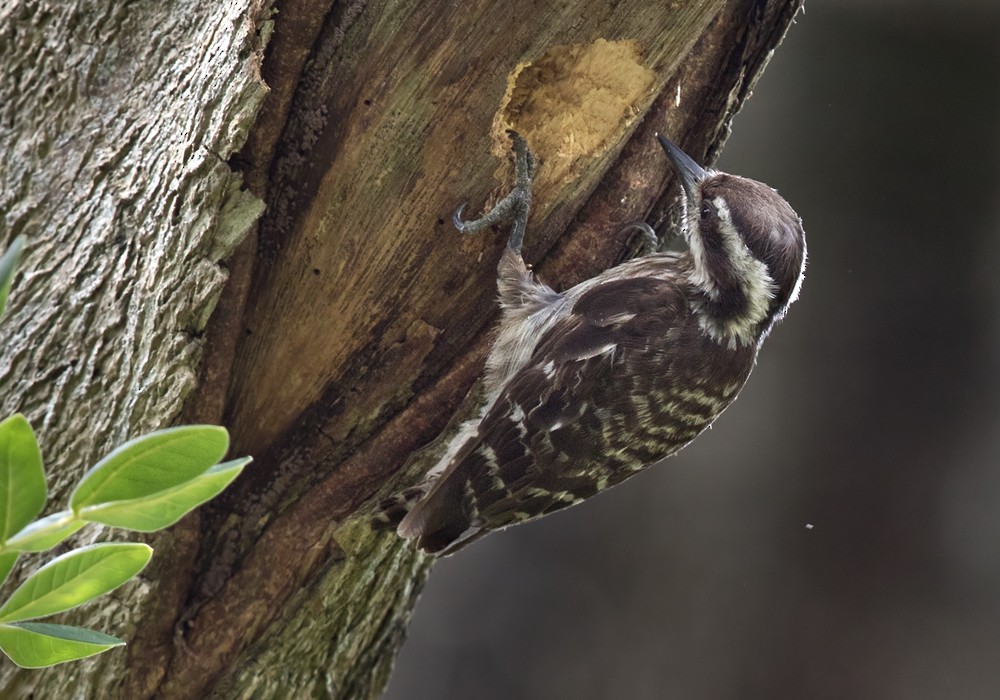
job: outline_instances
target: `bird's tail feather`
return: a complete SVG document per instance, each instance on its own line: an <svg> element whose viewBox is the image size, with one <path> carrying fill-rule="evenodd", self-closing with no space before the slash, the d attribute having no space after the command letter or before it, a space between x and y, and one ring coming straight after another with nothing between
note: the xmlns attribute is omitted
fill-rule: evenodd
<svg viewBox="0 0 1000 700"><path fill-rule="evenodd" d="M467 483L464 479L447 478L437 482L427 496L419 501L405 516L398 526L397 532L402 537L415 540L419 548L428 553L439 554L457 541L463 539L473 527L472 518L472 506L466 487Z"/></svg>
<svg viewBox="0 0 1000 700"><path fill-rule="evenodd" d="M373 529L380 530L395 529L399 536L416 542L417 547L430 554L445 555L453 552L452 546L462 542L479 530L479 523L475 522L476 511L468 478L462 473L454 473L461 470L466 458L478 444L467 428L456 436L443 459L429 472L424 482L383 500L371 522ZM473 422L467 422L465 426L474 426Z"/></svg>
<svg viewBox="0 0 1000 700"><path fill-rule="evenodd" d="M422 484L394 494L380 502L376 512L371 521L374 530L389 530L396 529L401 522L427 492L427 484Z"/></svg>

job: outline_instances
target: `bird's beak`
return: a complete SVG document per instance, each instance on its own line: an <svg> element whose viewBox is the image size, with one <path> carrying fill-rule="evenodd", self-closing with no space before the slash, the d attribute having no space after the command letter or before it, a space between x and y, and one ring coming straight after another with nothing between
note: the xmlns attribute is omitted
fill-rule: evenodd
<svg viewBox="0 0 1000 700"><path fill-rule="evenodd" d="M669 158L674 170L680 179L686 195L689 199L693 198L698 184L710 174L678 147L660 134L656 134L657 139Z"/></svg>

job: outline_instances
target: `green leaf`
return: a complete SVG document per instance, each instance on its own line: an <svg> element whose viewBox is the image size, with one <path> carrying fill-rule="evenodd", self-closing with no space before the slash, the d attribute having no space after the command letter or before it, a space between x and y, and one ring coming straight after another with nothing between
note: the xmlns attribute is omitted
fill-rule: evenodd
<svg viewBox="0 0 1000 700"><path fill-rule="evenodd" d="M83 628L57 624L24 622L0 625L0 648L17 665L24 668L39 668L88 657L125 644L121 639L99 632Z"/></svg>
<svg viewBox="0 0 1000 700"><path fill-rule="evenodd" d="M8 249L0 259L0 315L1 317L5 309L7 300L16 268L25 243L25 238L22 234L14 240Z"/></svg>
<svg viewBox="0 0 1000 700"><path fill-rule="evenodd" d="M0 542L4 542L23 528L42 511L47 497L47 491L41 455L35 436L27 420L20 414L15 414L0 423Z"/></svg>
<svg viewBox="0 0 1000 700"><path fill-rule="evenodd" d="M139 543L102 543L76 549L53 560L31 575L10 597L0 609L0 624L42 617L74 608L114 589L134 576L146 566L153 551L148 545Z"/></svg>
<svg viewBox="0 0 1000 700"><path fill-rule="evenodd" d="M96 505L81 509L80 517L88 521L116 527L145 532L160 530L173 524L187 513L215 496L228 486L252 459L247 457L217 465L188 482L148 497Z"/></svg>
<svg viewBox="0 0 1000 700"><path fill-rule="evenodd" d="M4 582L15 564L19 555L19 552L15 551L6 552L0 553L0 585Z"/></svg>
<svg viewBox="0 0 1000 700"><path fill-rule="evenodd" d="M105 502L131 500L145 497L182 484L203 473L220 460L228 449L228 433L223 427L203 425L178 427L156 432L134 439L116 449L86 473L70 497L71 508L78 513L81 508Z"/></svg>
<svg viewBox="0 0 1000 700"><path fill-rule="evenodd" d="M60 543L85 525L72 511L61 511L36 521L27 526L7 541L5 548L25 552L39 552L48 550Z"/></svg>

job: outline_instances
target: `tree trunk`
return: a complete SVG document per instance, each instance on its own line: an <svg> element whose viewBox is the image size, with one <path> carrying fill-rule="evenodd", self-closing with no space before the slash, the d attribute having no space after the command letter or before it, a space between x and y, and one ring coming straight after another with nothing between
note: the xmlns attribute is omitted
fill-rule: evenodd
<svg viewBox="0 0 1000 700"><path fill-rule="evenodd" d="M61 506L82 470L128 436L183 420L224 423L232 432L235 452L256 457L239 482L210 504L153 541L157 554L144 580L78 614L75 621L128 638L129 648L41 673L2 668L2 697L375 697L384 685L430 562L390 534L374 534L366 524L374 502L420 472L434 448L410 458L459 416L471 412L495 310L495 267L505 235L462 237L450 227L451 212L467 198L478 208L509 181L508 127L524 133L540 162L525 255L552 286L563 288L619 261L635 244L630 222L668 218L667 165L652 136L661 130L704 161L714 160L733 118L802 1L706 0L557 3L334 2L313 0L148 3L18 0L0 11L0 240L27 233L28 250L11 297L0 363L5 413L24 411L39 431L55 503Z"/></svg>

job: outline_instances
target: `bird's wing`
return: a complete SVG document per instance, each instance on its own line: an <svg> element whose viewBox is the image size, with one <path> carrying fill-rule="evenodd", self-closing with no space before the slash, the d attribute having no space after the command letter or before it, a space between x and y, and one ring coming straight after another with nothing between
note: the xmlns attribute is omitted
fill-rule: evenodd
<svg viewBox="0 0 1000 700"><path fill-rule="evenodd" d="M420 537L420 545L430 551L438 551L473 528L493 529L541 515L578 502L615 481L613 453L617 438L627 439L630 421L643 420L627 408L630 392L639 391L646 377L632 375L642 369L631 361L632 357L661 358L661 371L668 374L671 338L688 314L685 293L675 285L652 276L608 280L590 287L579 296L570 313L556 321L540 340L530 361L509 381L483 419L476 434L423 499L404 520L400 533L410 537Z"/></svg>

